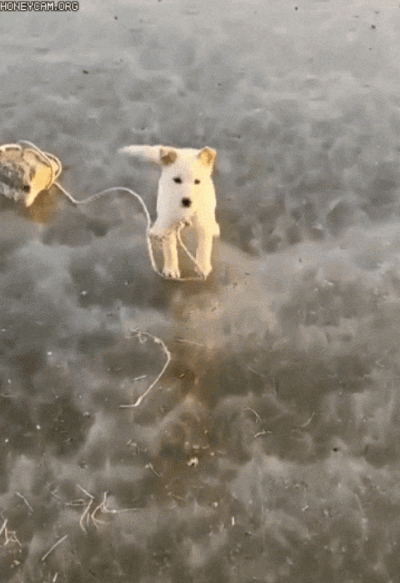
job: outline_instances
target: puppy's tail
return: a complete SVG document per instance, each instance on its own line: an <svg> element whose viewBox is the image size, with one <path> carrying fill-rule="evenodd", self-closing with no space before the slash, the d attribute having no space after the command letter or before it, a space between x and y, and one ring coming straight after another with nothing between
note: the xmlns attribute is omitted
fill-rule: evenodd
<svg viewBox="0 0 400 583"><path fill-rule="evenodd" d="M136 145L130 145L121 148L117 151L120 153L129 155L160 164L160 146Z"/></svg>

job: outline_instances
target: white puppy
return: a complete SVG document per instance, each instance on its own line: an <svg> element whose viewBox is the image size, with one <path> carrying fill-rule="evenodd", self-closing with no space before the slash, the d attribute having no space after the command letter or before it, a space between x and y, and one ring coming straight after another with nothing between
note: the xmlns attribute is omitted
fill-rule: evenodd
<svg viewBox="0 0 400 583"><path fill-rule="evenodd" d="M216 201L214 185L211 176L213 170L216 153L213 149L206 147L200 150L190 149L177 149L165 146L143 146L133 145L122 148L119 152L140 157L158 163L161 167L161 174L158 187L157 210L157 218L150 232L151 235L162 238L163 243L164 265L163 272L165 276L173 278L180 278L180 272L178 262L177 239L177 229L182 225L193 225L197 235L196 263L205 279L212 270L211 259L213 236L219 236L220 232L215 216Z"/></svg>

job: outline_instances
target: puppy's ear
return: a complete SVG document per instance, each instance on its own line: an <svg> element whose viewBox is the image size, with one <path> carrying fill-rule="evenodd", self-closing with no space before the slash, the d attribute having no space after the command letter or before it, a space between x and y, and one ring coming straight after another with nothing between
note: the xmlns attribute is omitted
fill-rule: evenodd
<svg viewBox="0 0 400 583"><path fill-rule="evenodd" d="M161 164L166 166L171 164L174 163L177 157L177 153L174 149L170 148L160 147L160 151L159 152Z"/></svg>
<svg viewBox="0 0 400 583"><path fill-rule="evenodd" d="M208 166L212 166L214 162L216 155L216 151L213 149L209 147L205 147L199 152L198 156L201 160L204 165Z"/></svg>

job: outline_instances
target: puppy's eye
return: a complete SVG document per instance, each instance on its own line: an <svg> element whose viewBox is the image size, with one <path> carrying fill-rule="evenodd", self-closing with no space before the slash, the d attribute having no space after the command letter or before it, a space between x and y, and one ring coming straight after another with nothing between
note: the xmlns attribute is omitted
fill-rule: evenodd
<svg viewBox="0 0 400 583"><path fill-rule="evenodd" d="M200 184L200 180L199 179L195 179L194 183L196 184Z"/></svg>
<svg viewBox="0 0 400 583"><path fill-rule="evenodd" d="M173 179L175 183L181 184L182 183L182 179L179 177L174 177Z"/></svg>

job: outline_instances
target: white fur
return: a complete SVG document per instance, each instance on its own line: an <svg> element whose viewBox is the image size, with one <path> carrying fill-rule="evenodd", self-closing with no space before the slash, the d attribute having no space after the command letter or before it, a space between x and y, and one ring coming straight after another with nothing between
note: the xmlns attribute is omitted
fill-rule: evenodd
<svg viewBox="0 0 400 583"><path fill-rule="evenodd" d="M171 147L157 146L140 146L135 145L122 148L120 152L146 159L161 165L161 174L158 187L157 210L157 218L150 231L151 235L162 238L163 243L164 265L163 272L167 277L176 278L180 277L177 246L177 229L182 225L193 225L197 235L196 261L203 277L207 277L212 270L211 257L213 237L219 236L220 230L215 218L216 199L214 186L211 176L213 169L216 153L213 149L206 147L201 150L189 149L176 149ZM189 202L190 206L183 206Z"/></svg>

